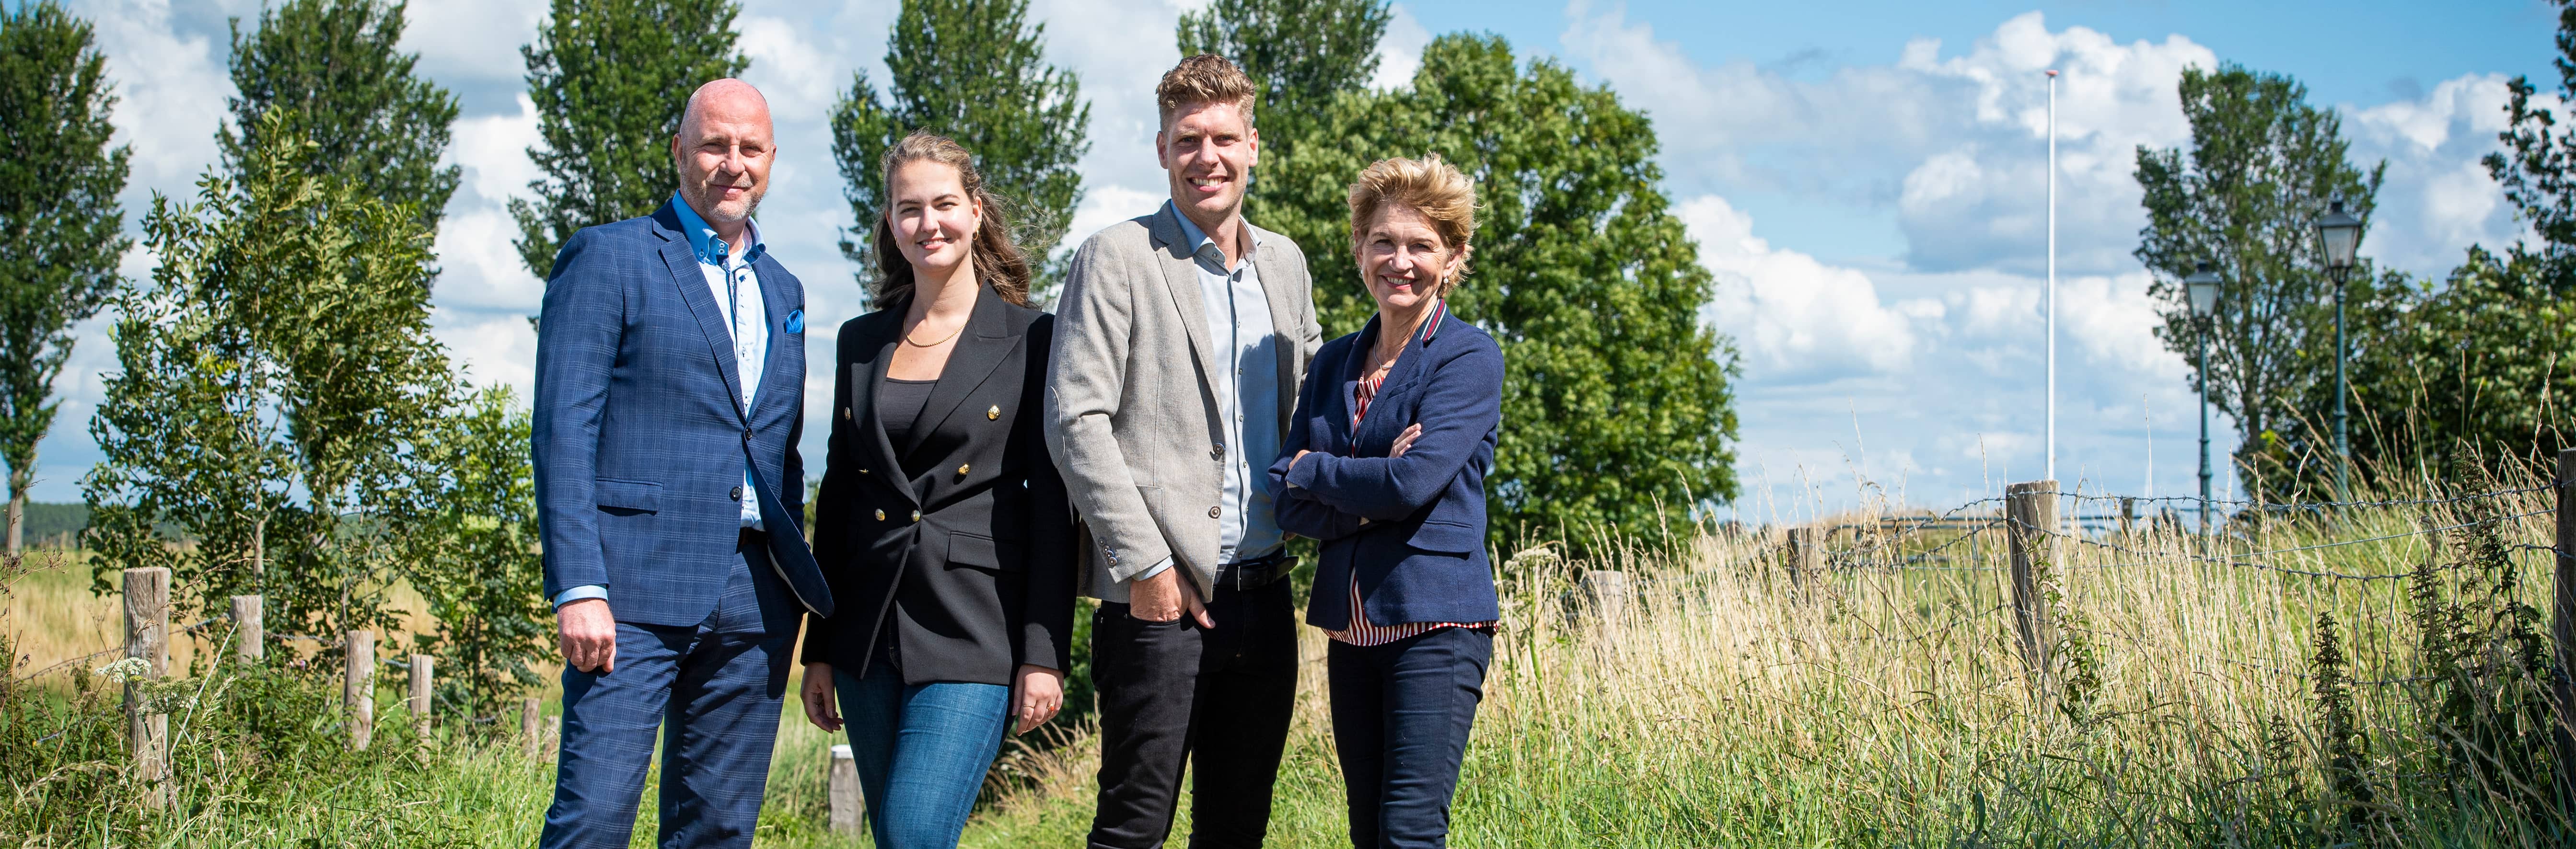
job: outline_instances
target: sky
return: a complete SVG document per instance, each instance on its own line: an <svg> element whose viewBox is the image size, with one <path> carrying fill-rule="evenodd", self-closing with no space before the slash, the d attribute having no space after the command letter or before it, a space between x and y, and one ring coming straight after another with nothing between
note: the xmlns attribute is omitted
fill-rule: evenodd
<svg viewBox="0 0 2576 849"><path fill-rule="evenodd" d="M2554 91L2554 10L2537 0L2441 3L2359 2L1777 3L1413 0L1396 3L1374 85L1404 86L1434 35L1465 30L1502 34L1522 57L1559 62L1654 120L1668 193L1719 285L1699 316L1740 348L1738 468L1744 493L1723 511L1757 521L1790 520L1879 500L1940 508L1991 495L2044 472L2047 90L2043 69L2057 68L2057 477L2091 492L2174 496L2196 490L2196 410L2187 361L2156 341L2148 275L2130 255L2144 220L2132 171L2137 147L2176 147L2189 139L2174 88L2184 68L2228 61L2300 78L2317 104L2338 110L2357 162L2386 161L2388 178L2364 253L2385 266L2439 279L2471 244L2506 245L2527 235L2477 160L2497 147L2508 79L2525 74ZM507 203L539 175L523 152L538 141L518 47L532 40L545 5L521 0L414 0L403 45L463 106L447 158L464 172L437 240L436 332L473 382L530 388L540 283L518 263ZM880 80L893 0L745 0L736 28L777 121L781 155L759 218L771 251L808 286L808 362L828 362L834 328L864 302L836 239L850 222L824 119L857 70ZM259 0L71 0L93 22L120 94L119 140L135 151L125 204L130 231L157 194L185 197L216 159L215 132L225 118L227 19L256 16ZM1152 155L1152 84L1179 57L1170 37L1175 16L1205 0L1030 0L1050 61L1076 74L1093 107L1084 188L1068 241L1154 208L1165 192ZM37 501L78 501L80 478L99 455L86 427L115 361L102 319L88 323L59 384L63 412L39 453ZM2220 497L2232 492L2230 422L2211 418ZM825 404L809 404L808 465L822 460ZM121 270L144 279L156 261L138 245ZM810 369L808 397L828 396L828 369Z"/></svg>

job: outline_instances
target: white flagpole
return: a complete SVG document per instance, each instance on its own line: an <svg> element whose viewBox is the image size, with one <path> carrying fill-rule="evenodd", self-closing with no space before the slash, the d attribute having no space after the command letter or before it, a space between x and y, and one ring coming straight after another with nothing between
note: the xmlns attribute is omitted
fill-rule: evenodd
<svg viewBox="0 0 2576 849"><path fill-rule="evenodd" d="M2057 480L2054 469L2056 425L2056 357L2057 337L2055 331L2057 283L2056 266L2056 155L2057 139L2055 115L2055 85L2059 72L2052 69L2046 71L2048 85L2047 264L2046 322L2046 371L2045 480Z"/></svg>

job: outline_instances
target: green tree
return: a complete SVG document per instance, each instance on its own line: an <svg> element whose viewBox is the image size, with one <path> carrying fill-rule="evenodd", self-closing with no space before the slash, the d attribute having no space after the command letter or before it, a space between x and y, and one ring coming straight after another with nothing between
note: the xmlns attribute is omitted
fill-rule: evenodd
<svg viewBox="0 0 2576 849"><path fill-rule="evenodd" d="M2542 245L2536 250L2517 244L2513 264L2545 274L2545 285L2562 298L2576 292L2576 173L2576 134L2556 127L2557 113L2547 105L2534 102L2539 90L2526 76L2518 76L2509 83L2508 126L2498 135L2506 150L2489 154L2483 161L2491 176L2503 187L2507 201L2515 207L2518 218L2529 224ZM2559 54L2553 61L2560 75L2557 103L2576 102L2576 0L2559 0L2559 29L2555 41ZM2535 266L2524 261L2523 253L2536 253L2541 261Z"/></svg>
<svg viewBox="0 0 2576 849"><path fill-rule="evenodd" d="M1439 154L1476 179L1481 205L1470 274L1450 300L1455 313L1494 333L1507 357L1502 440L1488 484L1495 540L1513 540L1521 530L1554 533L1600 528L1647 535L1689 520L1697 508L1735 497L1733 379L1739 362L1732 343L1695 320L1715 285L1663 191L1652 124L1606 87L1585 87L1567 67L1545 58L1521 64L1498 36L1449 35L1430 44L1410 88L1381 93L1345 92L1320 112L1313 140L1282 157L1264 156L1272 201L1261 213L1263 223L1297 240L1307 253L1327 336L1358 330L1374 311L1351 254L1346 194L1349 181L1375 157Z"/></svg>
<svg viewBox="0 0 2576 849"><path fill-rule="evenodd" d="M548 278L560 244L581 228L650 214L678 189L678 176L668 148L689 94L706 81L738 76L750 63L738 50L732 25L740 7L732 0L553 0L550 18L540 27L536 43L522 47L529 93L539 113L540 144L527 152L545 176L528 184L538 200L513 200L510 207L523 235L514 242L526 266L540 279Z"/></svg>
<svg viewBox="0 0 2576 849"><path fill-rule="evenodd" d="M507 697L542 683L529 661L550 656L553 648L552 611L542 595L532 469L528 457L530 418L509 390L496 387L465 397L438 423L435 437L425 444L424 464L441 472L441 486L417 491L434 495L410 506L407 515L420 517L432 532L415 535L408 582L421 593L439 630L414 635L415 651L436 656L441 701L470 716L496 715Z"/></svg>
<svg viewBox="0 0 2576 849"><path fill-rule="evenodd" d="M2504 457L2549 457L2570 444L2563 422L2576 389L2576 306L2551 288L2550 259L2537 252L2513 252L2501 256L2475 245L2439 288L2407 284L2395 274L2361 305L2359 326L2365 328L2350 375L2355 413L2353 452L2359 471L2409 480L2445 477L2462 462Z"/></svg>
<svg viewBox="0 0 2576 849"><path fill-rule="evenodd" d="M348 628L393 626L383 592L401 573L405 534L424 531L412 501L440 486L441 473L421 463L452 394L447 356L430 335L427 286L433 236L410 205L384 203L347 180L316 175L309 160L320 148L289 133L292 118L276 110L261 117L262 139L241 178L210 169L193 204L158 197L145 222L147 246L161 258L150 283L120 292L115 333L119 365L90 429L105 457L82 481L92 514L98 589L115 569L167 565L200 609L215 608L231 593L260 593L269 599L273 628L331 635ZM172 533L196 541L194 546L167 546Z"/></svg>
<svg viewBox="0 0 2576 849"><path fill-rule="evenodd" d="M255 29L245 35L238 17L231 22L231 78L239 94L227 99L232 119L216 133L224 165L236 174L246 174L262 141L256 134L264 113L282 107L293 117L282 130L319 145L307 164L317 172L356 182L365 194L387 202L412 204L422 226L434 232L461 177L458 165L439 166L459 109L455 96L413 71L418 56L399 51L407 3L382 0L289 0L281 5L262 9Z"/></svg>
<svg viewBox="0 0 2576 849"><path fill-rule="evenodd" d="M1082 192L1077 164L1087 150L1088 109L1073 73L1044 63L1044 25L1026 23L1027 0L904 0L888 39L888 89L881 94L862 69L832 110L833 152L845 181L844 194L855 221L839 245L863 286L876 275L871 233L882 213L884 190L879 160L885 150L915 130L928 130L954 139L973 154L991 189L1009 204L1017 243L1041 259L1062 241ZM1040 289L1059 275L1049 263Z"/></svg>
<svg viewBox="0 0 2576 849"><path fill-rule="evenodd" d="M1376 50L1393 15L1386 0L1216 0L1201 10L1182 13L1176 25L1176 40L1182 56L1210 53L1226 57L1243 69L1263 91L1255 116L1267 157L1284 157L1316 122L1312 119L1342 93L1363 91L1379 67ZM1266 187L1257 181L1250 187L1255 204Z"/></svg>
<svg viewBox="0 0 2576 849"><path fill-rule="evenodd" d="M2192 129L2188 148L2137 149L2135 174L2148 220L2133 255L2156 276L2149 293L2161 303L2158 338L2187 359L2195 353L2194 327L2181 281L2202 261L2211 261L2226 281L2209 335L2209 396L2236 423L2242 440L2239 458L2254 486L2279 492L2297 469L2331 469L2332 447L2322 436L2332 398L2334 285L2324 266L2313 224L2336 195L2346 199L2348 212L2368 222L2385 163L2364 170L2351 163L2336 111L2308 105L2305 86L2285 75L2257 72L2229 62L2215 71L2186 67L2179 85L2181 105ZM2368 286L2376 277L2366 267L2352 273L2355 287Z"/></svg>
<svg viewBox="0 0 2576 849"><path fill-rule="evenodd" d="M10 154L0 161L0 460L8 469L6 555L13 561L20 554L27 490L32 484L38 445L49 432L58 409L52 387L75 343L70 326L97 313L115 288L117 264L131 241L121 235L123 218L117 198L128 178L129 148L109 146L114 130L109 116L116 101L89 23L48 0L0 10L0 132Z"/></svg>

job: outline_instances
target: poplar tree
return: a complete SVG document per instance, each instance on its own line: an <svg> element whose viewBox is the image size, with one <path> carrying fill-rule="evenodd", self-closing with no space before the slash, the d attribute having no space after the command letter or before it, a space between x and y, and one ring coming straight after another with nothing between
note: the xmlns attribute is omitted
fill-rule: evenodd
<svg viewBox="0 0 2576 849"><path fill-rule="evenodd" d="M1016 241L1043 268L1039 289L1046 289L1059 272L1043 260L1062 241L1082 192L1077 164L1088 149L1088 104L1081 99L1078 80L1071 72L1044 63L1044 25L1026 22L1027 0L905 0L889 35L887 88L881 93L862 69L831 111L833 148L854 222L839 245L863 286L875 276L872 233L883 210L885 188L878 164L884 151L916 129L951 137L972 154L989 187L1007 205Z"/></svg>
<svg viewBox="0 0 2576 849"><path fill-rule="evenodd" d="M2210 399L2240 429L2240 459L2257 485L2279 491L2290 468L2331 469L2333 452L2323 435L2332 401L2334 284L2326 269L2314 223L2340 195L2349 213L2368 222L2385 166L2352 164L2336 111L2308 104L2306 87L2292 78L2224 63L2218 69L2186 68L2179 83L2180 102L2192 132L2187 147L2136 150L2136 175L2148 220L2133 255L2156 277L2149 294L2159 302L2163 324L2154 331L2169 349L2188 359L2196 356L2196 328L2181 281L2207 260L2226 281L2209 332L2206 377ZM2350 273L2348 297L2356 304L2376 300L2381 280L2366 267Z"/></svg>
<svg viewBox="0 0 2576 849"><path fill-rule="evenodd" d="M1307 256L1326 337L1358 330L1376 309L1360 281L1351 248L1346 186L1371 160L1387 156L1441 156L1475 180L1480 206L1469 273L1449 297L1453 312L1494 334L1506 355L1502 435L1488 487L1492 537L1504 544L1529 531L1577 541L1595 530L1648 538L1686 529L1704 508L1736 497L1734 390L1738 359L1733 342L1696 321L1715 284L1662 188L1652 124L1606 86L1588 87L1553 59L1518 60L1500 37L1452 34L1427 46L1412 87L1389 92L1345 92L1316 112L1314 134L1282 158L1266 154L1260 180L1272 181L1263 223L1296 239Z"/></svg>
<svg viewBox="0 0 2576 849"><path fill-rule="evenodd" d="M1208 53L1226 57L1245 71L1262 91L1255 117L1266 154L1284 156L1294 148L1318 112L1343 93L1363 91L1380 66L1376 50L1393 16L1386 0L1216 0L1199 11L1182 13L1176 25L1176 41L1182 56ZM1250 190L1257 200L1266 188L1256 179Z"/></svg>
<svg viewBox="0 0 2576 849"><path fill-rule="evenodd" d="M528 184L537 200L514 200L510 207L522 231L515 244L525 265L540 279L549 278L558 246L581 228L649 214L670 198L679 184L669 145L690 94L705 82L739 75L750 63L737 49L733 23L740 6L731 0L553 0L550 18L540 26L536 43L522 47L529 92L539 114L540 145L527 150L544 176Z"/></svg>
<svg viewBox="0 0 2576 849"><path fill-rule="evenodd" d="M116 102L91 25L49 0L0 9L0 138L5 138L9 156L0 159L0 459L8 469L6 553L13 563L20 553L28 487L32 486L38 445L49 432L59 408L52 389L75 343L71 326L96 314L117 286L117 264L131 241L121 235L123 218L117 198L129 175L129 148L109 146L114 132L109 116Z"/></svg>
<svg viewBox="0 0 2576 849"><path fill-rule="evenodd" d="M366 195L391 203L409 205L422 227L435 231L460 180L459 165L439 166L460 107L452 93L414 72L418 54L400 52L407 3L382 0L291 0L263 10L247 34L239 17L231 21L230 75L238 94L228 99L231 120L216 133L223 163L235 175L248 173L252 153L260 148L260 117L271 110L284 110L283 130L316 145L307 165L318 174L353 181Z"/></svg>

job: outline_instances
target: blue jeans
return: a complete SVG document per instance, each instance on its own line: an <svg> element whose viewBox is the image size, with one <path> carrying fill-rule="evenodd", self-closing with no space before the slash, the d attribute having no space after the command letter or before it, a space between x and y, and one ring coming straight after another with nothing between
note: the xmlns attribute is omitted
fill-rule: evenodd
<svg viewBox="0 0 2576 849"><path fill-rule="evenodd" d="M897 673L879 664L863 680L835 668L834 683L864 795L872 836L879 849L953 848L957 845L986 774L997 755L1008 718L1008 687L993 684L942 682L905 686Z"/></svg>
<svg viewBox="0 0 2576 849"><path fill-rule="evenodd" d="M1346 785L1352 845L1357 849L1416 849L1445 846L1450 808L1493 648L1491 631L1450 626L1371 648L1333 642L1328 646L1328 682L1334 738Z"/></svg>

